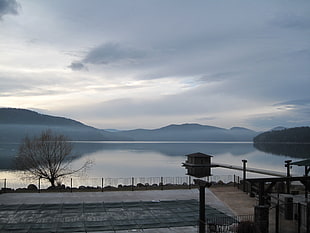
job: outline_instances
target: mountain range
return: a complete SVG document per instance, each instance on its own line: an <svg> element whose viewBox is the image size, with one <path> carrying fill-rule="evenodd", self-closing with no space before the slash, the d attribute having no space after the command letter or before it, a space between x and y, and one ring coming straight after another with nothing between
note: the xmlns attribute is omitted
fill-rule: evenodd
<svg viewBox="0 0 310 233"><path fill-rule="evenodd" d="M0 108L0 142L19 142L26 136L32 136L40 134L43 130L50 129L56 133L63 134L72 140L81 141L79 140L92 141L113 141L121 141L125 140L134 141L252 141L255 136L260 133L246 128L239 127L235 127L228 129L205 125L195 124L182 124L178 125L174 124L166 126L161 128L149 130L150 129L138 129L121 131L119 130L107 130L99 129L84 124L78 121L66 118L41 114L37 112L25 109L5 108Z"/></svg>

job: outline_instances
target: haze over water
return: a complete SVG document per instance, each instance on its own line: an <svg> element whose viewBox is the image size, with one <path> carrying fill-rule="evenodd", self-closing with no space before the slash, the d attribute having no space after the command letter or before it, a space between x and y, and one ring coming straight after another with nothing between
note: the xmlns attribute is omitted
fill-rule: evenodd
<svg viewBox="0 0 310 233"><path fill-rule="evenodd" d="M74 151L81 156L73 162L72 167L77 168L86 160L92 160L92 166L82 175L82 179L107 177L112 178L149 177L178 177L185 176L186 171L182 164L186 159L186 155L191 153L200 152L208 154L213 156L212 163L219 163L242 166L242 159L248 160L247 166L257 168L286 173L284 161L290 159L296 162L303 159L286 156L270 154L257 150L251 142L149 142L74 142ZM237 175L242 176L241 171L221 168L213 168L211 173L215 176L224 175ZM2 179L20 179L13 170L2 167L0 173ZM303 175L303 169L293 165L292 174ZM4 159L4 144L0 145L1 161ZM260 174L248 173L247 177L263 177ZM16 149L12 149L10 158L12 159Z"/></svg>

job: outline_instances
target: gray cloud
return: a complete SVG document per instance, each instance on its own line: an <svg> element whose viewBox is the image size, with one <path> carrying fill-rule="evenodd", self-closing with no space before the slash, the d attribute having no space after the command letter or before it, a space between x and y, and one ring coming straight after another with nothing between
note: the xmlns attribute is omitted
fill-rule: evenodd
<svg viewBox="0 0 310 233"><path fill-rule="evenodd" d="M144 52L138 49L123 46L118 43L114 43L110 42L91 49L83 60L83 62L87 63L96 64L105 64L116 63L122 61L134 61L142 58L145 56Z"/></svg>
<svg viewBox="0 0 310 233"><path fill-rule="evenodd" d="M306 29L309 29L310 27L310 18L302 15L297 15L293 13L288 13L284 14L278 15L271 20L271 23L277 26L284 28Z"/></svg>
<svg viewBox="0 0 310 233"><path fill-rule="evenodd" d="M309 106L310 108L310 99L300 99L296 100L292 100L278 103L274 104L274 106Z"/></svg>
<svg viewBox="0 0 310 233"><path fill-rule="evenodd" d="M272 105L278 110L271 114L271 113L251 115L247 120L250 124L256 127L261 127L261 125L264 125L266 130L272 128L276 126L293 127L300 126L310 126L310 121L309 117L310 113L310 99L307 98L305 99L292 100L276 103Z"/></svg>
<svg viewBox="0 0 310 233"><path fill-rule="evenodd" d="M18 11L20 7L19 3L15 0L0 0L0 20L2 19L4 15L11 14L15 15L18 14Z"/></svg>
<svg viewBox="0 0 310 233"><path fill-rule="evenodd" d="M293 1L273 2L266 0L250 2L240 0L219 2L199 0L194 3L179 0L146 2L139 0L127 1L106 1L94 0L90 3L84 0L23 1L23 17L16 17L1 28L0 50L4 48L7 56L1 56L1 70L10 78L1 78L1 94L13 97L9 104L15 101L14 96L23 95L35 96L46 91L49 96L40 101L40 108L63 109L64 115L84 116L77 118L86 121L90 119L101 125L108 121L116 127L115 118L119 119L130 128L133 121L138 118L143 125L151 124L164 118L171 123L184 120L197 120L201 123L212 122L220 122L227 125L231 122L242 122L253 110L252 121L247 121L258 127L264 123L289 122L294 120L306 122L305 118L309 111L308 105L286 100L298 100L307 99L309 95L310 75L309 61L310 57L309 0L298 3ZM18 10L11 6L11 11L1 11L0 17ZM28 98L35 106L40 98ZM40 43L29 43L29 38L37 38ZM64 69L64 65L74 71L82 71L74 74ZM6 1L0 0L1 4L16 3L16 1ZM20 98L19 102L28 101L24 98ZM73 103L70 98L77 99ZM50 90L58 92L54 94Z"/></svg>
<svg viewBox="0 0 310 233"><path fill-rule="evenodd" d="M72 62L71 65L67 66L70 68L74 71L87 70L89 69L82 63L80 62Z"/></svg>

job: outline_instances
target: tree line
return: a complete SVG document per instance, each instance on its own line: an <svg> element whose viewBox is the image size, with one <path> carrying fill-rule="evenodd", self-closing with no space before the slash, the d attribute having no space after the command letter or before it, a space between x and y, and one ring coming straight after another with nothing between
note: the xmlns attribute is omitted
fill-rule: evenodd
<svg viewBox="0 0 310 233"><path fill-rule="evenodd" d="M291 128L280 130L269 131L258 135L253 139L254 143L310 143L310 127L294 127L296 128Z"/></svg>

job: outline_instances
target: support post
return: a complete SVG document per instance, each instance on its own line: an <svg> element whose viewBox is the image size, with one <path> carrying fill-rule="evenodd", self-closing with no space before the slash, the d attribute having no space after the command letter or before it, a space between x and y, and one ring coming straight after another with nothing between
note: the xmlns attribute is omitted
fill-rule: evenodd
<svg viewBox="0 0 310 233"><path fill-rule="evenodd" d="M299 201L298 206L298 233L301 233L301 204Z"/></svg>
<svg viewBox="0 0 310 233"><path fill-rule="evenodd" d="M307 200L308 196L308 180L306 180L305 187L305 197ZM309 171L308 167L310 166L305 166L305 175L307 178Z"/></svg>
<svg viewBox="0 0 310 233"><path fill-rule="evenodd" d="M70 191L72 194L73 185L73 181L71 177L70 182L70 187L71 187Z"/></svg>
<svg viewBox="0 0 310 233"><path fill-rule="evenodd" d="M131 187L131 191L134 191L134 177L132 177Z"/></svg>
<svg viewBox="0 0 310 233"><path fill-rule="evenodd" d="M267 233L269 232L269 206L267 205L256 205L254 209L254 219L255 223L258 227L260 230L260 232Z"/></svg>
<svg viewBox="0 0 310 233"><path fill-rule="evenodd" d="M279 209L279 200L278 198L278 202L275 209L276 211L275 217L276 215L275 224L275 233L279 233L279 219L280 215L278 214L280 214Z"/></svg>
<svg viewBox="0 0 310 233"><path fill-rule="evenodd" d="M207 182L199 179L194 179L195 184L199 186L199 222L199 233L205 233L206 231L205 213L205 189L206 187L210 187L210 183Z"/></svg>
<svg viewBox="0 0 310 233"><path fill-rule="evenodd" d="M308 201L307 206L307 207L306 214L307 212L306 217L306 232L310 232L310 204Z"/></svg>
<svg viewBox="0 0 310 233"><path fill-rule="evenodd" d="M261 181L260 183L259 181L259 206L261 206L265 205L265 195L264 197L265 193L265 183Z"/></svg>
<svg viewBox="0 0 310 233"><path fill-rule="evenodd" d="M161 190L163 190L164 186L163 181L163 177L161 177Z"/></svg>
<svg viewBox="0 0 310 233"><path fill-rule="evenodd" d="M40 194L41 190L41 178L39 178L38 183L38 191Z"/></svg>
<svg viewBox="0 0 310 233"><path fill-rule="evenodd" d="M285 166L287 169L287 177L290 177L290 171L291 167L290 162L291 164L292 160L286 160L285 162ZM290 191L290 181L287 180L286 182L287 188L287 192L289 195Z"/></svg>
<svg viewBox="0 0 310 233"><path fill-rule="evenodd" d="M199 197L200 195L199 199L200 201L199 222L199 233L205 233L205 227L206 229L205 224L205 186L199 186Z"/></svg>
<svg viewBox="0 0 310 233"><path fill-rule="evenodd" d="M246 166L247 160L242 160L243 164L243 192L247 191L246 190Z"/></svg>
<svg viewBox="0 0 310 233"><path fill-rule="evenodd" d="M104 187L103 188L104 182L104 178L102 178L101 181L101 190L103 193L103 189Z"/></svg>

